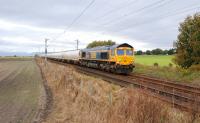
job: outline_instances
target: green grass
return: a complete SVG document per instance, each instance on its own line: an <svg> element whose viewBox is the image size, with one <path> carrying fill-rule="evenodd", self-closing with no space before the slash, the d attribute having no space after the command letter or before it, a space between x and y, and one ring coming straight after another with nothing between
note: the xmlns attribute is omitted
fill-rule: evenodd
<svg viewBox="0 0 200 123"><path fill-rule="evenodd" d="M191 83L200 84L199 79L200 81L200 72L189 69L183 69L175 65L172 61L172 60L174 56L170 55L136 55L135 58L135 66L134 73L144 74L150 76L163 79L172 80L182 82L187 82ZM160 65L158 66L154 66L154 63L158 63ZM173 67L171 67L170 68L169 63L173 63Z"/></svg>
<svg viewBox="0 0 200 123"><path fill-rule="evenodd" d="M135 62L143 65L153 66L155 64L153 63L158 63L160 67L161 66L169 66L169 63L172 63L173 65L172 58L175 56L169 55L135 55Z"/></svg>
<svg viewBox="0 0 200 123"><path fill-rule="evenodd" d="M140 74L144 74L150 76L162 79L171 80L173 80L179 82L184 82L196 84L200 84L200 72L191 70L189 69L184 69L177 67L161 66L158 67L152 66L143 65L139 64L135 64L135 68L133 72L136 73Z"/></svg>

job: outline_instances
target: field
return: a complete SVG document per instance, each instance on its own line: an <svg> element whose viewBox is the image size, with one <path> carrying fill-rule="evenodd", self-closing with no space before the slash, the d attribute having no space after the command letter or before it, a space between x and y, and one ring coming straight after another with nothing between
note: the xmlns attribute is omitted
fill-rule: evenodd
<svg viewBox="0 0 200 123"><path fill-rule="evenodd" d="M162 79L171 80L173 80L179 82L185 82L195 84L200 84L199 82L200 78L200 73L197 71L192 70L188 69L183 69L173 64L172 60L174 56L166 55L137 55L135 56L136 61L135 66L136 66L133 72L136 73L143 74L151 76ZM154 66L154 63L158 63L158 66ZM172 63L172 66L169 66L169 63Z"/></svg>
<svg viewBox="0 0 200 123"><path fill-rule="evenodd" d="M0 63L0 123L30 123L34 120L37 120L37 116L42 105L44 104L43 99L44 94L43 81L41 76L40 71L35 62L33 59L24 59L20 58L20 60L17 58L13 58L9 59L7 58L3 58L3 61L1 58Z"/></svg>
<svg viewBox="0 0 200 123"><path fill-rule="evenodd" d="M44 117L43 123L81 123L83 122L92 123L96 122L101 123L128 123L132 122L145 123L165 123L174 122L191 123L193 120L193 116L191 112L186 113L173 108L168 104L152 97L148 96L141 90L131 88L124 88L102 80L102 79L93 77L78 73L75 68L69 65L65 66L49 62L49 60L46 65L43 59L36 58L37 63L41 69L43 76L46 80L45 87L49 86L47 91L51 92L52 99L46 103L46 98L42 77L39 69L34 60L30 58L19 59L12 58L10 59L0 59L0 123L30 123L33 121L38 121L40 118L41 112L47 103L48 108L45 112L47 117ZM144 67L138 66L136 70L138 72L144 69L147 73L149 68L160 69L152 66ZM200 119L195 119L197 123Z"/></svg>
<svg viewBox="0 0 200 123"><path fill-rule="evenodd" d="M0 56L0 60L3 61L3 60L8 61L14 60L15 61L21 61L32 60L33 58L34 57L28 56L24 56L26 57L22 56L13 57L11 56L6 56L4 57Z"/></svg>
<svg viewBox="0 0 200 123"><path fill-rule="evenodd" d="M175 56L169 55L135 55L135 57L136 63L140 63L139 64L151 66L155 64L153 63L158 63L159 66L169 66L169 63L172 63L173 65L172 58Z"/></svg>

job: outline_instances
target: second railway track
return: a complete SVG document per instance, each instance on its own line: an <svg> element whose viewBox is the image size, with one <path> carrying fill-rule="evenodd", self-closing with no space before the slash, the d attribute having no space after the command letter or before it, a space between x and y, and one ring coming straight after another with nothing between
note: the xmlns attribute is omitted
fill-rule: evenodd
<svg viewBox="0 0 200 123"><path fill-rule="evenodd" d="M194 110L199 112L200 98L200 88L186 84L181 84L170 81L162 80L156 78L152 78L147 76L135 74L124 76L126 75L119 75L95 69L83 67L75 65L74 66L77 71L81 72L82 73L100 77L104 80L117 84L124 87L136 87L145 90L144 93L155 97L164 101L172 104L172 105L177 107L181 109L189 111L190 110ZM51 61L59 64L66 65L66 63L64 62L57 61L53 60L49 60Z"/></svg>

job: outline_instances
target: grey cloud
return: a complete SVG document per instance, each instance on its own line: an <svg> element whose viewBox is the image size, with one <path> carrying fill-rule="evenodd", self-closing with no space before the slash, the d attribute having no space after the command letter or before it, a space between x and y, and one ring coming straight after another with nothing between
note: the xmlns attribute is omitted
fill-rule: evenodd
<svg viewBox="0 0 200 123"><path fill-rule="evenodd" d="M187 15L195 13L197 10L190 11L180 14L176 15L177 10L182 10L185 8L194 7L199 5L199 0L189 0L191 1L175 0L168 2L171 0L164 0L165 4L159 7L152 7L143 10L139 12L135 12L150 4L159 0L148 1L144 0L100 0L96 0L94 3L81 17L72 27L71 30L76 31L96 32L100 32L106 34L121 36L125 36L130 39L142 41L150 46L145 48L170 48L178 33L178 27L180 22L184 20ZM6 20L22 24L25 24L45 28L52 28L63 29L67 28L74 18L79 15L81 11L85 8L91 0L0 0L0 19ZM16 29L18 30L6 30L0 29L0 36L10 37L23 36L31 39L36 42L32 44L26 44L26 47L42 47L43 42L40 42L46 37L54 35L46 32L37 32L21 28ZM51 49L53 46L57 48L63 46L68 48L70 47L74 47L74 41L59 41L61 42L51 43L50 41ZM15 45L14 42L6 44L7 42L0 40L0 46L6 45L9 46ZM91 41L86 42L82 42L80 46L84 46ZM175 14L175 16L171 16L167 17L166 15L172 15ZM111 22L109 24L105 25L107 22Z"/></svg>

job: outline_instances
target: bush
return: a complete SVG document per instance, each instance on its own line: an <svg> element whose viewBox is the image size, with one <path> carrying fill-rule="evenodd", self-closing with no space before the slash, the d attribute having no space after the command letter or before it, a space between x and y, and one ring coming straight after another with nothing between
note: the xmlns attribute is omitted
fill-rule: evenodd
<svg viewBox="0 0 200 123"><path fill-rule="evenodd" d="M159 55L163 53L163 50L159 48L152 50L152 54L155 55Z"/></svg>
<svg viewBox="0 0 200 123"><path fill-rule="evenodd" d="M192 65L190 68L191 71L200 71L200 64L196 65Z"/></svg>
<svg viewBox="0 0 200 123"><path fill-rule="evenodd" d="M143 54L142 50L138 50L140 51L136 51L136 55L142 55Z"/></svg>
<svg viewBox="0 0 200 123"><path fill-rule="evenodd" d="M171 63L169 63L169 67L173 67L173 64Z"/></svg>
<svg viewBox="0 0 200 123"><path fill-rule="evenodd" d="M154 67L158 67L160 65L158 63L154 63Z"/></svg>
<svg viewBox="0 0 200 123"><path fill-rule="evenodd" d="M151 55L151 51L149 50L147 50L146 53L146 55Z"/></svg>
<svg viewBox="0 0 200 123"><path fill-rule="evenodd" d="M175 49L169 49L167 54L170 55L176 54L175 53Z"/></svg>

